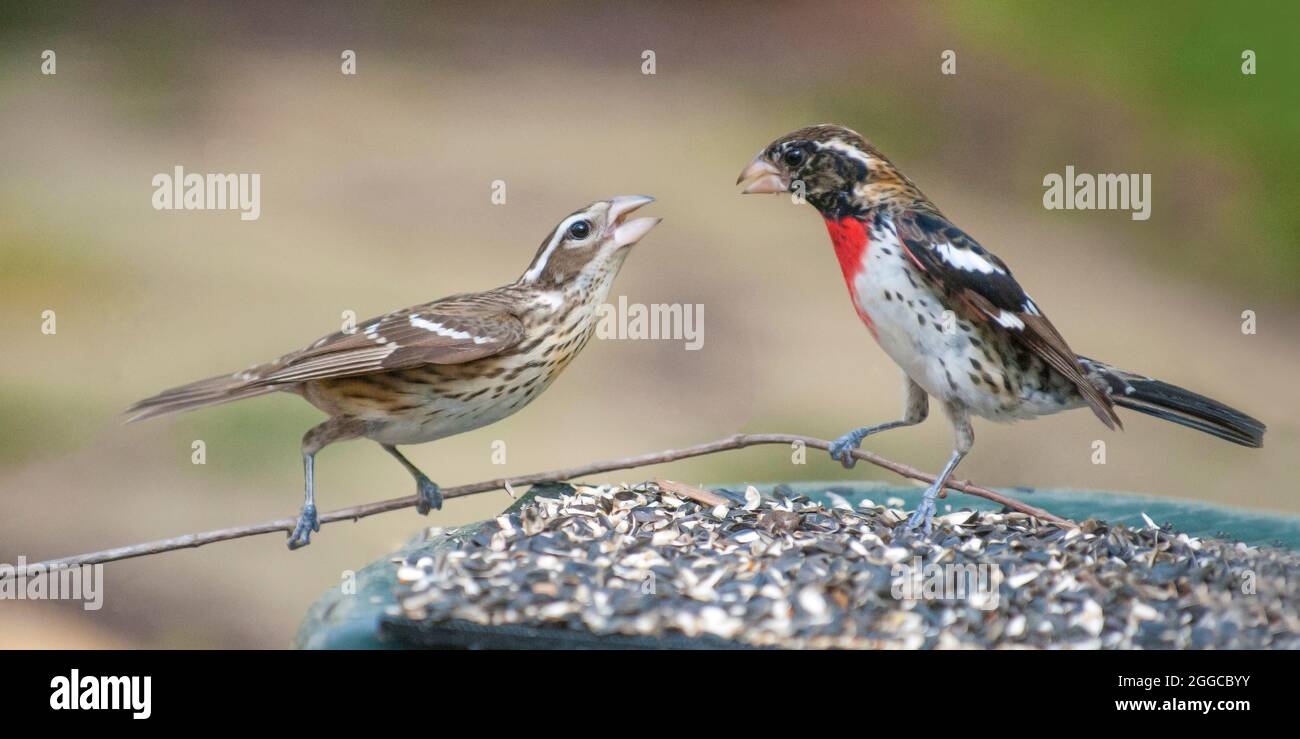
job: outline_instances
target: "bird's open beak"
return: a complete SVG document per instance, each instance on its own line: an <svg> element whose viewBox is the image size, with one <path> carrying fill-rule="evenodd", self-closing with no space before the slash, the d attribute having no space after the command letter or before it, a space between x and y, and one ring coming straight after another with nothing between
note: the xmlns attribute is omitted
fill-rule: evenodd
<svg viewBox="0 0 1300 739"><path fill-rule="evenodd" d="M620 196L611 198L608 216L609 222L615 226L613 235L616 245L620 247L635 244L660 222L662 218L654 217L625 220L627 215L654 201L654 197L644 196Z"/></svg>
<svg viewBox="0 0 1300 739"><path fill-rule="evenodd" d="M788 192L788 185L782 177L779 170L760 153L741 173L737 180L737 184L746 184L741 194L764 194Z"/></svg>

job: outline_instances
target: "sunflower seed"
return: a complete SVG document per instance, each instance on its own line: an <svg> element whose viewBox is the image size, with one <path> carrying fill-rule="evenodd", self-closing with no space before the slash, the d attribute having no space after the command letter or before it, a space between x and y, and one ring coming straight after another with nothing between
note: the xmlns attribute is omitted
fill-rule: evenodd
<svg viewBox="0 0 1300 739"><path fill-rule="evenodd" d="M712 505L665 492L655 483L529 492L509 512L478 525L426 534L427 544L396 560L397 604L386 609L384 619L424 623L460 620L488 626L531 625L605 635L716 637L754 646L954 648L1003 646L1102 648L1300 648L1300 555L1293 551L1183 535L1157 526L1147 517L1141 530L1089 519L1076 529L1061 530L1019 513L958 510L936 518L933 536L923 538L899 526L907 515L892 498L885 508L828 495L829 508L780 485L766 497L750 486L741 493L688 490L694 496L716 495L735 504ZM915 600L896 597L895 590L916 562L940 567L991 566L988 583L961 598L925 597L923 578Z"/></svg>

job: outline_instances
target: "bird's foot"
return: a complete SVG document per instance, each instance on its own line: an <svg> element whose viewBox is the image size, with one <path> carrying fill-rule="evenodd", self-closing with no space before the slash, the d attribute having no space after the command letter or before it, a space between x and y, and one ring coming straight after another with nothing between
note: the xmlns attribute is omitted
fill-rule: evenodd
<svg viewBox="0 0 1300 739"><path fill-rule="evenodd" d="M310 536L312 532L319 532L320 528L316 507L311 504L305 504L301 511L294 530L289 537L287 545L290 550L294 550L310 544Z"/></svg>
<svg viewBox="0 0 1300 739"><path fill-rule="evenodd" d="M426 477L420 476L417 480L417 512L421 515L426 515L432 510L440 510L443 503L443 497L438 485Z"/></svg>
<svg viewBox="0 0 1300 739"><path fill-rule="evenodd" d="M913 531L920 526L925 536L929 536L932 530L933 518L937 508L936 503L937 490L928 489L923 496L916 510L906 523L906 528Z"/></svg>
<svg viewBox="0 0 1300 739"><path fill-rule="evenodd" d="M829 448L830 456L835 460L841 463L845 469L852 469L857 461L851 451L858 449L865 435L866 429L856 429L839 437L832 442Z"/></svg>

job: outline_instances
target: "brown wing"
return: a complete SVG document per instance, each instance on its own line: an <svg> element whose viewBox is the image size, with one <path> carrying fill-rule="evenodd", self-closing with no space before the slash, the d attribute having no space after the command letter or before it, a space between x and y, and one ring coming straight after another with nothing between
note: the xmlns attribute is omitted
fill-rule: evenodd
<svg viewBox="0 0 1300 739"><path fill-rule="evenodd" d="M427 364L458 364L493 355L518 343L524 334L521 322L510 310L510 300L495 291L485 293L457 296L394 312L362 323L353 333L338 332L325 337L309 347L271 362L237 373L210 378L171 389L133 404L126 412L128 422L215 405L280 390L307 381L411 368Z"/></svg>
<svg viewBox="0 0 1300 739"><path fill-rule="evenodd" d="M521 321L509 310L507 302L487 294L475 294L450 298L393 312L361 323L352 333L338 332L325 337L305 349L241 373L241 378L250 386L293 384L308 381L412 368L428 364L459 364L494 355L518 343L525 333Z"/></svg>
<svg viewBox="0 0 1300 739"><path fill-rule="evenodd" d="M896 225L900 241L915 264L948 295L957 299L984 320L994 322L1059 373L1071 381L1099 419L1112 429L1122 426L1110 398L1089 381L1076 353L1021 287L1003 262L938 213L926 211L907 211L897 216Z"/></svg>

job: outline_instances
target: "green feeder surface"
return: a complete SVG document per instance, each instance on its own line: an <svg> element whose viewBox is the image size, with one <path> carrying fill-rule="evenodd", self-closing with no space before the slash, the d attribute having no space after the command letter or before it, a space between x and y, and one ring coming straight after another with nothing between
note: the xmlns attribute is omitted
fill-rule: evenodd
<svg viewBox="0 0 1300 739"><path fill-rule="evenodd" d="M474 648L630 648L742 648L748 645L714 637L597 635L577 630L512 625L490 626L463 621L447 621L435 625L416 623L392 617L399 585L394 559L458 546L495 522L487 521L418 538L401 549L361 568L356 574L354 594L344 594L339 587L330 589L308 610L294 644L305 649ZM1080 523L1089 518L1139 529L1148 528L1144 515L1158 525L1168 525L1192 538L1236 540L1252 547L1300 548L1300 517L1171 499L1088 491L1010 489L1003 492ZM870 483L855 484L806 482L785 485L796 494L828 507L846 502L856 508L864 500L894 508L913 509L921 494L919 488ZM953 494L940 501L939 515L962 509L999 512L1001 506L972 496ZM517 512L537 496L571 491L566 483L549 483L535 486L507 510ZM745 485L714 487L733 491L745 489ZM767 496L774 485L755 486Z"/></svg>

